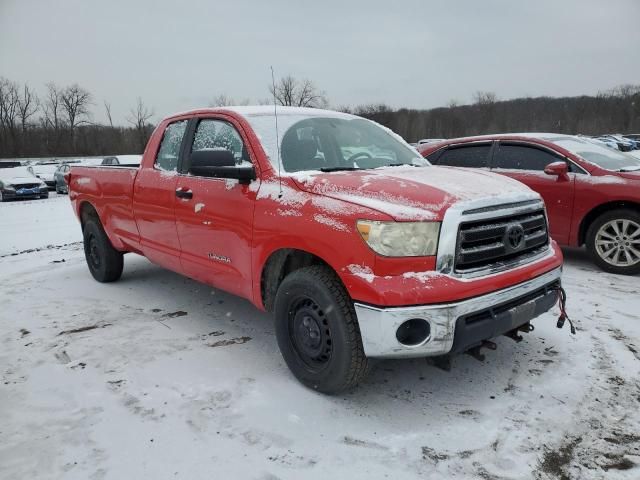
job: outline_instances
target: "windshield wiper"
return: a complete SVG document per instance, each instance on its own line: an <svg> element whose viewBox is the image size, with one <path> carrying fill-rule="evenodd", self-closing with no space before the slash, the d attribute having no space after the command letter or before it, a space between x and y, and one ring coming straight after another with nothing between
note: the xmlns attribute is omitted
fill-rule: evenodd
<svg viewBox="0 0 640 480"><path fill-rule="evenodd" d="M420 166L412 163L393 163L385 166L391 167L408 166L418 167Z"/></svg>
<svg viewBox="0 0 640 480"><path fill-rule="evenodd" d="M628 167L624 167L618 170L618 172L631 172L640 170L640 166L630 166Z"/></svg>
<svg viewBox="0 0 640 480"><path fill-rule="evenodd" d="M362 170L360 169L362 168L353 167L341 166L337 166L335 167L324 167L320 168L320 171L325 172L346 171Z"/></svg>

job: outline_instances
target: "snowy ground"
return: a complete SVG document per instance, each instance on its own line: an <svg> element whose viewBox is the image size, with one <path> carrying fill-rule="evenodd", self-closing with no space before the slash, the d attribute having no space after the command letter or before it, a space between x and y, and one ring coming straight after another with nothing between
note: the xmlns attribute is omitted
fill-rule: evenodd
<svg viewBox="0 0 640 480"><path fill-rule="evenodd" d="M640 478L640 278L617 277L594 270L581 251L568 251L564 280L569 299L568 309L580 329L576 337L555 328L555 317L549 314L536 320L536 330L519 344L501 337L497 352L489 352L483 364L468 356L457 357L449 374L421 360L380 362L364 386L343 396L327 397L306 389L293 380L277 349L272 320L244 301L156 267L141 257L127 256L122 281L105 286L92 281L84 262L79 228L66 199L55 195L44 201L0 203L0 479L64 478L69 479L165 479L432 478L528 479L533 478Z"/></svg>

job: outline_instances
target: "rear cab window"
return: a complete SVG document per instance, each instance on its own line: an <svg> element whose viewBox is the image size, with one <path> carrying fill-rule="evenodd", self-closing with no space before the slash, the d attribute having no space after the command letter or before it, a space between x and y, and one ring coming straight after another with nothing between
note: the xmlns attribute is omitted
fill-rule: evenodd
<svg viewBox="0 0 640 480"><path fill-rule="evenodd" d="M187 120L181 120L168 125L164 131L160 146L158 150L154 164L154 168L161 171L172 172L177 171L179 156L183 138L187 127Z"/></svg>

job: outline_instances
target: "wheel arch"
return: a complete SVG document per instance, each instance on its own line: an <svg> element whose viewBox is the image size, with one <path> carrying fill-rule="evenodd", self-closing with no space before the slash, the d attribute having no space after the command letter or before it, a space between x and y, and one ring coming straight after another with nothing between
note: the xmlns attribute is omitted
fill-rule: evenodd
<svg viewBox="0 0 640 480"><path fill-rule="evenodd" d="M78 210L81 227L83 231L85 226L86 222L91 219L96 219L102 225L100 218L96 209L89 201L83 201L80 205Z"/></svg>
<svg viewBox="0 0 640 480"><path fill-rule="evenodd" d="M640 213L640 202L636 202L624 200L619 200L601 204L595 207L584 216L580 223L578 234L578 245L581 246L586 243L586 235L592 223L601 215L609 211L617 209L627 209L635 211L636 213Z"/></svg>
<svg viewBox="0 0 640 480"><path fill-rule="evenodd" d="M280 248L269 255L262 267L260 277L260 292L262 304L266 311L273 311L274 302L277 290L285 277L292 272L308 266L319 265L325 266L335 273L337 278L340 279L339 275L329 263L316 254L304 250L293 248Z"/></svg>

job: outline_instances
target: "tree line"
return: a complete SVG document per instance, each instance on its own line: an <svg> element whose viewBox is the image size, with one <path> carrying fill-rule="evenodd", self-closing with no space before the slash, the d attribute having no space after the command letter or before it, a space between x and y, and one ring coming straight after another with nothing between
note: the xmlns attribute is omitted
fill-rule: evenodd
<svg viewBox="0 0 640 480"><path fill-rule="evenodd" d="M126 118L127 122L130 126L117 126L113 124L110 103L103 101L108 124L100 124L92 121L92 112L95 105L93 94L77 84L62 86L51 83L47 84L43 95L39 96L34 89L27 84L21 84L0 76L0 158L15 157L31 157L121 154L142 152L154 125L150 122L153 112L139 97Z"/></svg>
<svg viewBox="0 0 640 480"><path fill-rule="evenodd" d="M462 105L452 102L446 107L423 110L402 108L394 109L384 104L365 105L346 110L373 120L390 128L411 143L424 138L451 138L493 133L536 132L595 135L610 133L640 133L640 85L624 85L592 96L519 98L500 101L493 92L476 92L472 104Z"/></svg>
<svg viewBox="0 0 640 480"><path fill-rule="evenodd" d="M409 141L417 141L423 138L448 138L498 132L535 132L580 133L590 135L615 132L640 133L640 85L624 85L592 96L519 98L501 101L494 92L478 92L474 93L472 103L463 105L451 100L446 107L427 109L392 108L384 103L341 107L335 109L357 114L387 126ZM154 127L152 120L154 112L140 97L126 116L127 126L113 125L110 102L104 101L98 106L93 95L78 84L63 86L48 82L43 95L39 96L31 86L0 77L0 157L33 157L141 153ZM330 104L326 93L313 82L287 75L268 87L269 97L255 102L245 99L238 101L226 94L213 96L208 106L223 106L255 103L322 108L327 108ZM107 123L97 123L91 120L95 108L103 108Z"/></svg>

